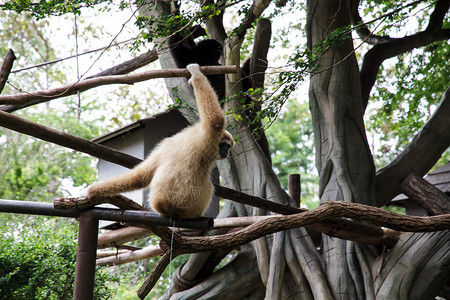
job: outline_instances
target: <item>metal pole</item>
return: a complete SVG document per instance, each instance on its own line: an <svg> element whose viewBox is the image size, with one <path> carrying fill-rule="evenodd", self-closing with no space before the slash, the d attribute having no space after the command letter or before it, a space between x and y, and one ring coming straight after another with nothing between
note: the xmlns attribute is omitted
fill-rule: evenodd
<svg viewBox="0 0 450 300"><path fill-rule="evenodd" d="M98 219L88 210L80 212L78 243L76 259L76 264L74 288L73 300L89 300L93 299L94 286L95 268L98 231Z"/></svg>
<svg viewBox="0 0 450 300"><path fill-rule="evenodd" d="M169 218L150 211L127 210L107 208L94 208L82 210L74 209L65 210L61 209L55 209L52 203L46 203L29 201L9 200L0 199L0 212L42 215L65 217L71 217L75 218L79 217L81 212L86 211L90 211L94 217L100 220L105 220L121 222L156 225L163 226L173 226L173 222ZM207 230L213 227L214 220L211 218L199 218L195 219L184 219L176 221L175 225L176 227L202 230Z"/></svg>

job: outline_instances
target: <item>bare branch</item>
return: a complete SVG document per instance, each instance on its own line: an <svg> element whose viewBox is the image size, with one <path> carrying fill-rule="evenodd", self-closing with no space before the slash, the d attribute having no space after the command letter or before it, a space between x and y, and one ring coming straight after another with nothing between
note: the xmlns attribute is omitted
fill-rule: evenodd
<svg viewBox="0 0 450 300"><path fill-rule="evenodd" d="M144 259L148 258L153 257L159 256L163 254L163 250L161 248L154 246L150 246L137 250L125 253L120 253L108 257L100 258L96 260L96 266L113 266Z"/></svg>
<svg viewBox="0 0 450 300"><path fill-rule="evenodd" d="M96 78L101 76L120 75L126 74L144 66L156 60L158 57L156 50L153 50L147 53L146 53L127 61L96 74L89 77L86 79ZM20 109L40 103L42 102L39 99L34 101L30 101L25 104L21 105L0 105L0 110L7 112L13 112ZM20 71L19 69L15 72Z"/></svg>
<svg viewBox="0 0 450 300"><path fill-rule="evenodd" d="M129 73L146 65L158 59L158 55L156 50L152 50L147 53L142 54L130 60L124 62L120 64L107 69L97 74L91 76L86 79L99 77L104 76L117 75L121 75Z"/></svg>
<svg viewBox="0 0 450 300"><path fill-rule="evenodd" d="M382 206L390 202L394 197L400 193L400 186L409 174L413 173L422 177L431 169L441 156L444 151L450 146L450 86L444 94L438 107L432 116L408 146L388 165L378 171L376 177L376 200L378 206Z"/></svg>
<svg viewBox="0 0 450 300"><path fill-rule="evenodd" d="M120 229L115 230L99 235L98 240L97 248L100 249L111 247L116 247L117 245L121 245L125 243L145 237L149 236L153 233L149 228L131 227L125 227Z"/></svg>
<svg viewBox="0 0 450 300"><path fill-rule="evenodd" d="M369 222L396 230L410 232L430 232L450 229L450 214L428 217L416 217L403 215L390 212L383 209L357 203L346 202L328 201L313 210L293 215L268 218L253 224L241 230L221 235L206 237L187 237L175 234L172 248L185 253L207 251L221 249L226 250L249 242L265 235L281 231L305 226L331 218L350 218Z"/></svg>
<svg viewBox="0 0 450 300"><path fill-rule="evenodd" d="M66 85L53 89L13 95L0 96L0 104L6 104L23 105L32 101L36 103L40 103L82 92L95 87L112 84L131 84L157 78L182 77L190 77L190 72L186 69L166 69L164 70L155 70L129 75L123 75L105 76L97 78L88 79ZM233 73L237 72L237 66L207 66L205 67L201 67L201 71L206 75L214 74Z"/></svg>
<svg viewBox="0 0 450 300"><path fill-rule="evenodd" d="M11 49L10 48L6 55L0 70L0 93L1 93L5 85L10 73L13 66L13 63L16 58L16 57L13 50Z"/></svg>

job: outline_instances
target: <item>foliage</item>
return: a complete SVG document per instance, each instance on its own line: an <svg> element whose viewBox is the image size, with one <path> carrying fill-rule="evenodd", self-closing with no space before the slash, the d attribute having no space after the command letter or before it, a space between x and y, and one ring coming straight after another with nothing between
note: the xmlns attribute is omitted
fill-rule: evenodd
<svg viewBox="0 0 450 300"><path fill-rule="evenodd" d="M275 122L267 129L266 134L269 142L271 153L273 166L283 188L287 189L287 179L289 174L301 174L301 201L311 209L317 206L317 186L318 176L315 171L314 164L313 130L311 116L307 103L300 104L297 100L293 99L284 106L285 111L281 113Z"/></svg>
<svg viewBox="0 0 450 300"><path fill-rule="evenodd" d="M0 233L2 237L0 245L0 299L73 299L73 287L75 272L76 242L76 227L74 223L68 225L56 219L37 217L27 224L22 224L18 227L4 224L0 224ZM96 274L94 299L109 299L114 292L106 286L108 282L118 280L97 268Z"/></svg>
<svg viewBox="0 0 450 300"><path fill-rule="evenodd" d="M380 73L377 80L376 87L371 100L380 104L374 112L370 114L368 130L380 136L381 147L379 151L375 151L375 160L380 164L385 164L396 154L403 150L429 118L435 109L448 85L448 80L450 76L450 65L442 62L450 61L450 43L446 41L431 45L425 48L397 57L394 65L386 67ZM449 155L448 150L446 156L448 160Z"/></svg>
<svg viewBox="0 0 450 300"><path fill-rule="evenodd" d="M59 197L71 194L66 188L70 186L81 186L95 180L96 172L93 162L93 158L78 152L71 151L55 145L4 129L0 129L0 158L5 162L0 172L0 198L42 201L48 201L55 197ZM88 124L80 124L75 117L70 117L70 113L63 118L64 113L49 108L46 112L39 112L26 116L31 120L89 139L97 135L98 129Z"/></svg>
<svg viewBox="0 0 450 300"><path fill-rule="evenodd" d="M27 0L13 0L0 6L1 7L6 10L13 10L19 13L26 11L31 13L33 17L37 19L41 19L46 17L49 15L60 15L69 13L80 14L82 8L87 7L91 7L98 4L102 3L106 3L113 2L110 0L75 0L68 2L64 0L57 0L34 2Z"/></svg>

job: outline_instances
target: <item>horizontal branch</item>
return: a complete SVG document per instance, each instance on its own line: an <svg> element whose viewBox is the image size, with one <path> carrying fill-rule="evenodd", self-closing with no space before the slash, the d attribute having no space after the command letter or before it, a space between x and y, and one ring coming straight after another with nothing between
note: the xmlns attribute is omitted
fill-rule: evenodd
<svg viewBox="0 0 450 300"><path fill-rule="evenodd" d="M144 259L159 256L163 254L163 250L161 248L154 246L149 246L144 248L126 253L121 253L107 257L96 259L96 266L113 266Z"/></svg>
<svg viewBox="0 0 450 300"><path fill-rule="evenodd" d="M19 94L0 96L0 104L4 104L23 105L32 101L34 102L39 101L45 102L51 100L75 94L93 88L105 85L116 84L127 84L131 85L135 83L157 78L184 77L190 77L190 72L186 69L166 69L164 70L154 70L128 75L120 75L106 76L83 80L52 89L33 92L28 92ZM216 74L233 73L237 72L237 66L206 66L200 68L205 75Z"/></svg>
<svg viewBox="0 0 450 300"><path fill-rule="evenodd" d="M126 227L107 232L99 235L97 245L97 249L102 249L110 247L116 247L117 245L121 245L131 241L143 238L151 235L152 231L148 228L132 227Z"/></svg>

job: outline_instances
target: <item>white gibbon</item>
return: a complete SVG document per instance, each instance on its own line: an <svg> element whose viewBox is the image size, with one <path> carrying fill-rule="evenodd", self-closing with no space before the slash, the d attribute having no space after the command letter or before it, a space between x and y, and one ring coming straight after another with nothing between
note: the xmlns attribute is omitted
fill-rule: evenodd
<svg viewBox="0 0 450 300"><path fill-rule="evenodd" d="M162 215L173 219L190 218L195 218L203 215L209 204L214 189L210 177L211 170L218 159L225 159L234 143L233 136L225 129L225 118L218 102L217 96L206 77L201 72L198 64L191 64L186 67L192 73L189 82L193 87L200 118L199 122L186 128L177 134L160 142L144 161L128 172L92 185L87 190L87 196L90 198L94 197L109 196L150 186L149 203L153 210Z"/></svg>

